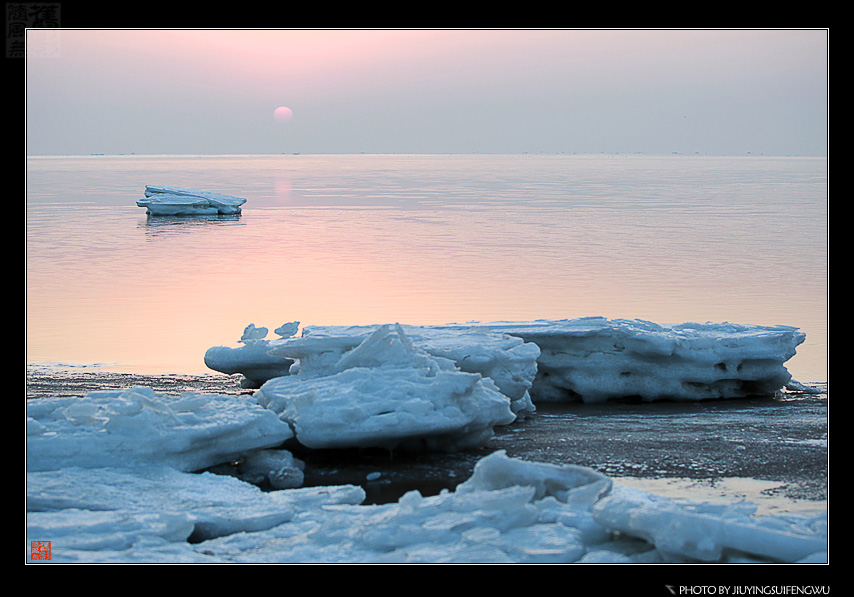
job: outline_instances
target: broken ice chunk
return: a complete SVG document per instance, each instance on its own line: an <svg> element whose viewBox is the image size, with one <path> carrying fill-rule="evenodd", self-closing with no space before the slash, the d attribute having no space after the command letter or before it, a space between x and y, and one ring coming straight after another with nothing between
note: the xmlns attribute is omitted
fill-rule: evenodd
<svg viewBox="0 0 854 597"><path fill-rule="evenodd" d="M212 192L180 187L153 185L146 185L145 192L145 198L137 201L138 207L145 207L150 215L199 215L240 214L241 206L247 199Z"/></svg>

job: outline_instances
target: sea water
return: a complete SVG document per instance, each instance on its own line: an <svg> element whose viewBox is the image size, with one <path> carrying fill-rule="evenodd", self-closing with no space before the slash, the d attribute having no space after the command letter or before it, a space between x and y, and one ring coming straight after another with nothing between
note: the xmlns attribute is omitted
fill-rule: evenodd
<svg viewBox="0 0 854 597"><path fill-rule="evenodd" d="M291 320L310 325L401 323L415 324L596 316L645 319L661 323L707 321L796 326L807 334L788 368L798 381L827 381L828 186L826 158L675 155L282 155L160 156L33 156L27 159L26 261L27 363L96 364L112 370L148 373L204 373L203 353L213 345L235 346L248 323L273 329ZM147 184L182 186L246 197L241 216L151 217L136 205Z"/></svg>
<svg viewBox="0 0 854 597"><path fill-rule="evenodd" d="M209 346L236 345L247 323L272 329L295 319L308 326L399 322L413 324L599 316L641 318L658 322L723 321L800 327L808 337L787 367L802 382L827 381L827 162L817 158L606 155L396 155L130 156L34 157L27 159L26 267L27 363L36 365L48 395L132 383L185 383L210 391L203 358ZM539 461L584 463L641 488L697 499L751 499L770 509L821 508L822 487L826 487L827 383L821 396L767 403L696 404L681 414L677 405L621 405L590 417L590 406L555 413L544 407L523 425L502 430L483 450L504 449L515 456ZM146 184L183 185L247 198L240 217L151 217L136 205ZM732 458L715 459L726 446L744 447L749 459L767 467L796 450L791 472L799 480L807 463L818 491L805 504L767 490L791 479L728 473ZM475 458L457 454L449 460L436 455L424 468L405 462L389 499L412 485L423 491L433 478L464 480ZM320 483L350 482L340 476L360 473L365 464L325 466L313 460L309 469ZM692 434L695 461L686 474L674 456L673 429ZM615 416L629 417L631 436L615 442L609 429ZM803 431L821 446L794 443ZM766 444L777 456L752 454ZM595 437L609 438L597 452Z"/></svg>

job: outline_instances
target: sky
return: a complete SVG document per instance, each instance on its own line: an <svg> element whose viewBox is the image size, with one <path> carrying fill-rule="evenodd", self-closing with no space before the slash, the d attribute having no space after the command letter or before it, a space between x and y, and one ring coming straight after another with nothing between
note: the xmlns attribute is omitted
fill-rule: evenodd
<svg viewBox="0 0 854 597"><path fill-rule="evenodd" d="M26 155L152 154L407 153L611 153L827 156L828 33L827 29L735 30L410 29L406 30L166 29L29 29L26 68ZM273 116L279 107L289 108L288 119Z"/></svg>

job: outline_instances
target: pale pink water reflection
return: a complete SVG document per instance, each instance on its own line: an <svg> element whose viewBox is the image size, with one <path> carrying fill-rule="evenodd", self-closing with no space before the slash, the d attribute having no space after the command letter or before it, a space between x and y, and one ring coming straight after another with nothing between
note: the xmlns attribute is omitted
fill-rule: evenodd
<svg viewBox="0 0 854 597"><path fill-rule="evenodd" d="M217 158L31 159L27 223L27 362L109 363L114 371L206 373L202 355L210 345L234 345L249 322L272 329L292 320L321 325L399 322L415 324L589 316L636 317L659 322L708 321L794 325L807 332L807 341L788 367L799 380L823 380L827 377L826 208L824 160L551 156L235 156ZM248 197L240 218L150 219L134 204L145 184L178 184Z"/></svg>

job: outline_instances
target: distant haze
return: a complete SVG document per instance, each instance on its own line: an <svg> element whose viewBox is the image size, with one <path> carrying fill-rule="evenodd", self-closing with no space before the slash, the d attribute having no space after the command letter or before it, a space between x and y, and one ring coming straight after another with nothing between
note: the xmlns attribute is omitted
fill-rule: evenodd
<svg viewBox="0 0 854 597"><path fill-rule="evenodd" d="M52 51L31 52L27 59L27 155L93 154L444 153L618 153L825 156L827 151L828 31L823 29L763 30L29 30L27 45ZM280 106L291 110L283 117L273 115Z"/></svg>

